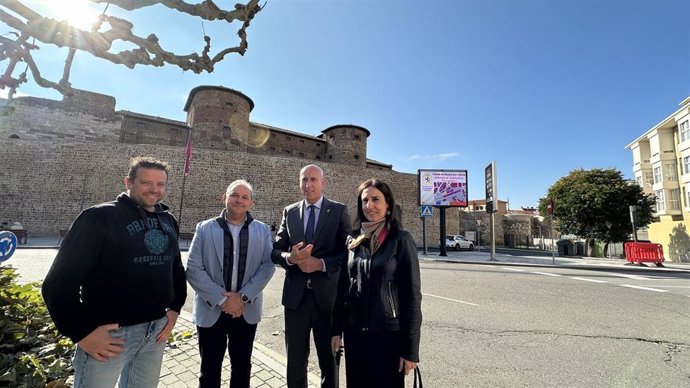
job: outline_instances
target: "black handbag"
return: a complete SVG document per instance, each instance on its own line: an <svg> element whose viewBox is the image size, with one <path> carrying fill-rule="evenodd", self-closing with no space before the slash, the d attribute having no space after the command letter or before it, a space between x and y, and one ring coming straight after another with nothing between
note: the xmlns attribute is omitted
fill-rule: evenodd
<svg viewBox="0 0 690 388"><path fill-rule="evenodd" d="M414 383L413 387L416 388L423 388L423 385L421 373L418 366L414 368Z"/></svg>

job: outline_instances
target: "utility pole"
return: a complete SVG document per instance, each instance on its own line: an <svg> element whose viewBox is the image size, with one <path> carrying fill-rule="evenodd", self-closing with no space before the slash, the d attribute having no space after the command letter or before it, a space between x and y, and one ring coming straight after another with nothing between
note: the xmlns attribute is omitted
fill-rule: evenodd
<svg viewBox="0 0 690 388"><path fill-rule="evenodd" d="M549 198L547 206L547 212L550 216L551 217L550 228L551 239L552 245L551 243L552 259L552 264L555 264L555 250L554 252L555 244L555 240L553 232L554 216L554 202L552 198Z"/></svg>
<svg viewBox="0 0 690 388"><path fill-rule="evenodd" d="M499 205L497 191L496 163L492 161L485 169L485 183L486 205L486 210L490 217L491 248L491 252L490 261L496 261L496 252L495 247L496 243L495 234L495 213L497 210Z"/></svg>

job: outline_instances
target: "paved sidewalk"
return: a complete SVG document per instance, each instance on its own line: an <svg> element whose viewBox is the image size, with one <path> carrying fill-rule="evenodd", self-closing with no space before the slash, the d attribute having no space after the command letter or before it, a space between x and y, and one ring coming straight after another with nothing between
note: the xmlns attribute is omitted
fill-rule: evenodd
<svg viewBox="0 0 690 388"><path fill-rule="evenodd" d="M438 250L430 251L426 254L419 253L420 260L436 261L458 263L485 264L550 266L568 268L601 268L610 267L627 268L634 270L677 271L690 271L690 263L682 263L666 261L663 262L664 267L657 267L652 263L648 263L644 266L633 265L624 259L570 256L566 257L545 255L542 251L531 252L524 250L517 250L513 253L507 253L503 248L501 253L496 253L495 261L491 261L491 254L485 246L481 251L448 251L446 256L441 256Z"/></svg>
<svg viewBox="0 0 690 388"><path fill-rule="evenodd" d="M164 356L159 387L178 388L197 387L200 361L196 329L188 314L183 312L176 325L174 332L178 334L186 332L193 335L189 338L180 340L173 344L169 344L166 348ZM285 358L256 342L252 355L252 376L250 382L251 388L273 388L286 387L285 366ZM226 353L222 375L222 386L228 386L230 376L229 359Z"/></svg>

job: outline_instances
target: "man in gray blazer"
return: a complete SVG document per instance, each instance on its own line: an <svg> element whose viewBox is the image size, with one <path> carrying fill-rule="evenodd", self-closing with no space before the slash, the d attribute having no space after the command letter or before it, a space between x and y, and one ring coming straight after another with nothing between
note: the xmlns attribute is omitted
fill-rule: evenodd
<svg viewBox="0 0 690 388"><path fill-rule="evenodd" d="M194 320L197 326L201 362L199 388L220 387L222 363L227 346L231 364L230 388L248 388L251 374L251 356L257 325L261 318L263 290L275 272L275 268L271 260L271 232L267 225L252 218L249 210L253 203L253 190L251 185L243 180L236 180L229 185L223 199L225 206L219 217L203 221L198 224L190 248L186 272L188 281L196 293L193 308Z"/></svg>
<svg viewBox="0 0 690 388"><path fill-rule="evenodd" d="M304 199L285 208L273 247L272 261L286 269L282 300L285 310L285 336L287 352L287 388L307 388L307 367L309 351L309 336L312 329L320 367L322 388L336 388L336 370L334 354L331 349L331 335L332 313L335 300L340 269L346 254L345 241L352 231L346 205L324 198L322 192L325 185L323 170L317 165L307 165L300 172L300 186Z"/></svg>

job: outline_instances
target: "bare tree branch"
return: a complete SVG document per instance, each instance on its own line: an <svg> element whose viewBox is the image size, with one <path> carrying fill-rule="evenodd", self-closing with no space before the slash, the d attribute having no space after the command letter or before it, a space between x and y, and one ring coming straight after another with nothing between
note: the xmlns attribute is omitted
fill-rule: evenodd
<svg viewBox="0 0 690 388"><path fill-rule="evenodd" d="M13 93L20 84L26 81L26 71L15 78L13 74L19 61L26 63L36 83L43 87L56 89L65 96L73 93L69 80L72 62L77 50L88 52L97 57L131 68L140 65L163 66L167 64L197 73L213 71L215 64L223 60L226 55L233 53L244 55L248 47L246 30L254 17L262 8L257 0L249 0L247 4L236 4L233 10L223 10L210 0L206 0L199 4L190 4L180 0L88 0L94 3L108 3L130 11L158 4L203 20L218 20L230 23L237 21L243 23L237 33L240 40L238 46L221 49L211 60L209 55L211 44L211 37L205 35L202 53L178 54L161 48L157 35L151 34L144 38L132 33L133 25L128 20L102 14L89 32L72 26L65 22L45 17L23 4L21 0L0 0L0 21L21 34L14 33L17 39L0 37L0 61L9 60L6 72L0 78L0 90L10 86ZM31 50L37 50L38 46L28 43L29 37L46 44L69 48L61 81L56 83L43 78L31 54ZM128 42L136 46L136 48L115 53L110 51L115 41Z"/></svg>

